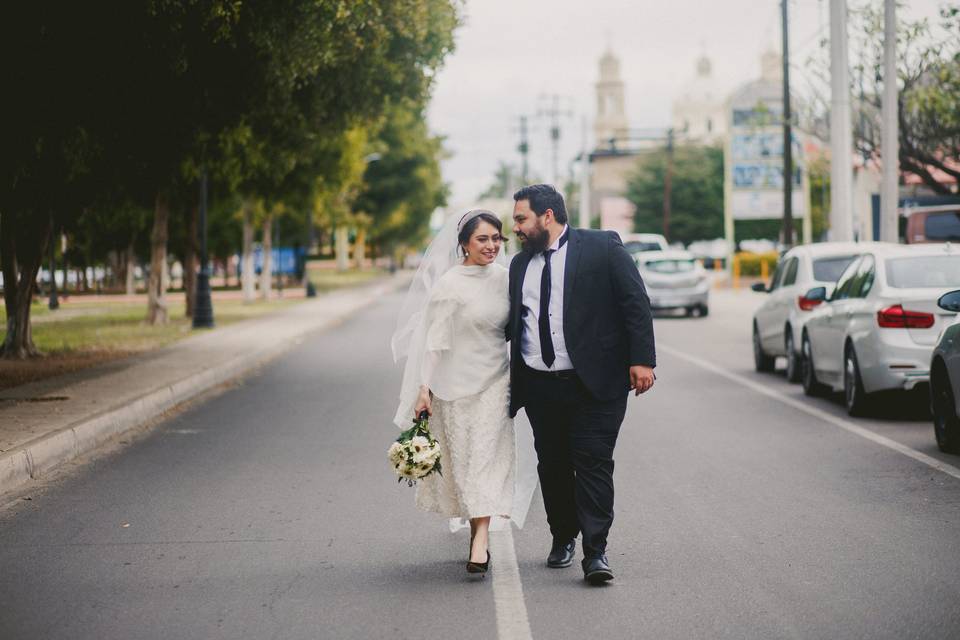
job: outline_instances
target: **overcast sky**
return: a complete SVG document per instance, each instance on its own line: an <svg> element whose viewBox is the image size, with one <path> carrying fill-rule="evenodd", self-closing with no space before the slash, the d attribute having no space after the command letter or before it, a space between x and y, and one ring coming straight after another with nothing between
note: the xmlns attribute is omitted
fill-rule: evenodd
<svg viewBox="0 0 960 640"><path fill-rule="evenodd" d="M447 137L446 146L453 156L443 163L444 178L452 185L451 206L468 206L491 181L499 159L520 166L518 120L521 114L531 115L530 154L531 172L549 181L552 174L547 119L535 117L545 95L560 94L562 107L574 115L562 118L561 172L580 149L584 117L591 144L598 61L608 45L620 59L629 124L632 128L667 127L673 98L693 77L696 60L704 53L711 59L717 84L728 91L760 75L760 54L767 49L780 50L780 2L776 0L724 0L716 3L688 0L595 0L576 2L564 0L471 0L464 5L464 24L456 33L456 49L438 75L429 114L432 131ZM801 83L805 62L818 46L819 37L829 35L829 0L790 0L790 40L793 75ZM906 14L935 17L940 0L909 0Z"/></svg>

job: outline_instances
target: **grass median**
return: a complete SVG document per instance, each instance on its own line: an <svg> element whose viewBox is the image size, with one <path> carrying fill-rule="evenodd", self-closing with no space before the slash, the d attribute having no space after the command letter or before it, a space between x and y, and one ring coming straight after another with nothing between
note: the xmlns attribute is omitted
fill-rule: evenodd
<svg viewBox="0 0 960 640"><path fill-rule="evenodd" d="M100 296L95 300L85 300L83 296L69 296L57 311L50 311L46 305L46 298L38 298L31 309L33 341L44 357L20 361L0 360L0 390L81 369L134 354L162 347L192 334L192 319L185 317L185 305L182 292L172 292L167 295L169 320L165 325L153 326L145 324L146 304L141 300L132 301L121 296L114 300L107 296ZM218 291L213 300L215 324L220 327L280 310L305 301L298 286L297 296L245 303L237 298L223 298ZM370 269L344 272L328 271L310 272L311 280L320 292L361 285L383 274L383 270ZM0 306L0 326L5 326L6 314Z"/></svg>

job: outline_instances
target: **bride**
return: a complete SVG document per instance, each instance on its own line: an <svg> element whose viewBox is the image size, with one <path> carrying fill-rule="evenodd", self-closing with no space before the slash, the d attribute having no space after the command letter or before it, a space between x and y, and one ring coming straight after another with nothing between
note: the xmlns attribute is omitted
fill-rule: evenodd
<svg viewBox="0 0 960 640"><path fill-rule="evenodd" d="M416 503L419 508L450 517L452 531L469 521L471 536L467 572L482 574L489 569L488 531L514 523L521 528L536 484L535 456L529 433L518 436L509 413L509 362L504 333L509 311L508 274L501 251L504 241L501 220L489 210L471 210L460 218L450 218L427 250L402 307L392 342L395 361L407 356L395 424L406 429L423 410L430 415L429 427L441 448L442 475L433 474L418 482Z"/></svg>

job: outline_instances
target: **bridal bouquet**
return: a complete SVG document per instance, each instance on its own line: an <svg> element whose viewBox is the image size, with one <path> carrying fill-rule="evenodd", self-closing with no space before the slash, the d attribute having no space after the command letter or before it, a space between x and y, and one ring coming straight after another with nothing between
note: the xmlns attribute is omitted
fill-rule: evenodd
<svg viewBox="0 0 960 640"><path fill-rule="evenodd" d="M388 459L399 477L398 482L407 481L408 486L413 486L417 480L426 477L435 472L441 475L441 454L439 444L433 437L428 428L428 414L424 411L418 418L414 419L414 426L407 430L402 432L398 438L390 447L388 451Z"/></svg>

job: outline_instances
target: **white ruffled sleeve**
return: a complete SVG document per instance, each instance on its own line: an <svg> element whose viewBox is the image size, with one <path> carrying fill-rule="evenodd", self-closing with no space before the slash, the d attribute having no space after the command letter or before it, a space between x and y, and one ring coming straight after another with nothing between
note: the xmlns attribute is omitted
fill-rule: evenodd
<svg viewBox="0 0 960 640"><path fill-rule="evenodd" d="M430 388L444 351L448 351L452 348L455 338L455 318L460 304L457 299L449 296L443 296L432 299L428 305L426 316L426 332L420 379L422 384Z"/></svg>

